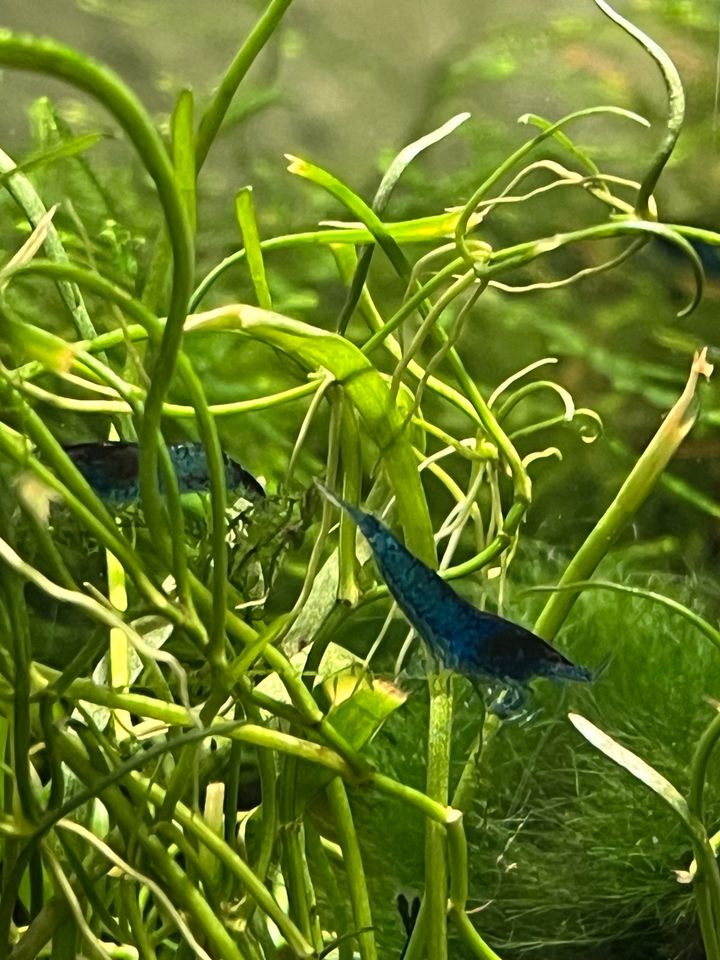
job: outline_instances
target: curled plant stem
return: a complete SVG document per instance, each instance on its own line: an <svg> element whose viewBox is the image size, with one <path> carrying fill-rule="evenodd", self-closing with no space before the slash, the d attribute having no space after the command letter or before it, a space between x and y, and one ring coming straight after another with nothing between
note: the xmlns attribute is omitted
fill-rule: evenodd
<svg viewBox="0 0 720 960"><path fill-rule="evenodd" d="M678 317L688 316L700 302L704 286L704 268L697 252L686 239L682 231L676 231L669 225L650 220L632 219L623 219L608 223L596 224L586 228L556 234L551 237L525 242L494 252L488 264L477 268L478 275L488 281L501 274L568 245L585 240L592 241L613 237L638 235L641 239L657 236L679 248L689 259L695 277L695 291L690 303L677 313Z"/></svg>
<svg viewBox="0 0 720 960"><path fill-rule="evenodd" d="M500 281L489 281L488 285L509 294L523 294L543 290L556 289L574 284L590 276L599 274L613 269L632 257L647 243L646 239L641 237L628 244L628 246L617 255L597 265L583 268L568 276L552 281L539 282L523 285L514 285L506 284Z"/></svg>
<svg viewBox="0 0 720 960"><path fill-rule="evenodd" d="M616 12L605 0L595 0L596 4L605 15L629 34L655 61L662 75L668 95L668 114L665 135L650 166L640 186L637 199L637 208L643 219L652 219L650 207L651 198L660 176L673 151L683 125L685 109L685 99L681 79L673 62L661 47L636 26Z"/></svg>
<svg viewBox="0 0 720 960"><path fill-rule="evenodd" d="M569 114L544 129L536 136L522 145L494 170L476 190L463 208L455 228L455 239L461 258L468 267L475 269L475 259L467 243L466 235L473 215L478 205L492 187L522 159L538 145L547 139L555 135L572 121L596 114L615 114L624 116L647 125L647 120L616 107L600 106L577 111Z"/></svg>

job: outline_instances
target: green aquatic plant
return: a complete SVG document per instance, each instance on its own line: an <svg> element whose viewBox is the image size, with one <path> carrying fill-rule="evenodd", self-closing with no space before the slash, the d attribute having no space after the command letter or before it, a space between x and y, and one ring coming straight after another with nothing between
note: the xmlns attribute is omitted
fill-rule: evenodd
<svg viewBox="0 0 720 960"><path fill-rule="evenodd" d="M369 869L362 825L368 796L424 830L424 860L413 877L423 897L405 958L448 958L448 928L466 957L498 958L472 913L466 815L472 811L504 730L478 699L461 736L454 675L429 669L423 781L403 774L389 738L406 709L407 691L374 675L406 661L387 620L360 651L354 640L387 588L373 584L349 517L342 515L336 542L331 505L314 497L309 478L320 472L345 501L381 513L392 504L408 550L447 579L469 578L502 609L521 527L532 502L531 468L559 454L552 431L569 426L565 441L596 439L599 421L557 383L528 377L555 358L545 358L507 377L486 396L464 337L479 326L484 294L508 288L517 272L577 243L617 239L620 250L554 284L568 286L611 269L657 238L682 252L696 284L682 315L692 312L702 294L703 270L688 228L659 220L653 195L683 123L683 93L676 70L662 50L601 0L596 5L641 44L660 69L668 91L667 130L640 183L604 173L570 134L575 121L596 118L645 124L640 116L610 105L575 111L555 122L529 114L522 120L537 132L490 172L463 206L393 223L387 216L389 202L410 164L469 120L463 113L404 148L390 165L371 204L319 165L291 156L288 172L331 196L351 220L262 240L251 188L240 189L234 207L244 246L202 275L196 249L203 212L202 168L242 79L281 22L290 0L272 0L198 117L190 91L179 93L166 141L132 91L111 70L54 41L0 32L0 65L63 79L100 102L126 137L154 187L159 210L153 243L110 217L105 199L86 221L61 208L48 210L30 176L70 164L102 196L102 177L83 156L100 138L51 125L59 139L19 164L0 156L0 183L32 227L29 239L0 269L5 349L0 369L2 475L8 494L0 505L0 741L8 772L3 784L0 958L38 956L50 943L56 956L218 957L245 960L283 956L372 960L401 945L401 929L386 918L395 891L377 892L382 870ZM535 625L540 636L553 640L573 606L564 588L590 576L639 509L692 422L696 379L710 367L698 356L685 393L574 560ZM326 260L346 294L339 310L312 324L275 310L276 254L309 252ZM120 523L71 453L68 425L95 444L111 439L138 445L139 513ZM483 225L519 207L532 234L534 197L554 191L583 193L595 206L598 221L492 248L483 237ZM228 464L236 460L272 481L271 505L239 523L228 501ZM213 302L222 277L242 264L256 303ZM183 484L173 451L204 448L201 486ZM695 831L698 887L714 876L708 847ZM38 614L38 597L71 617L64 636ZM698 913L710 944L717 907L701 889ZM390 295L376 296L371 261L381 261L392 277ZM261 417L264 444L249 445L251 417ZM551 144L565 159L529 159ZM55 635L67 647L49 657Z"/></svg>

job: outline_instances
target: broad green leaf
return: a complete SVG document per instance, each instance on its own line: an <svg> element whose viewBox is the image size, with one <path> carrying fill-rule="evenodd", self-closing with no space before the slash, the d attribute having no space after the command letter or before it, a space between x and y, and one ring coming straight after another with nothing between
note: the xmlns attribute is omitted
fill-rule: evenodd
<svg viewBox="0 0 720 960"><path fill-rule="evenodd" d="M355 750L359 750L370 741L390 714L405 702L407 694L388 681L369 677L359 664L337 672L323 681L323 691L333 705L328 715L335 729L342 733Z"/></svg>
<svg viewBox="0 0 720 960"><path fill-rule="evenodd" d="M358 752L375 736L389 716L405 702L407 694L390 682L372 677L365 669L362 661L344 648L331 642L324 653L318 672L319 682L315 688L329 708L326 715L336 731ZM300 809L320 793L335 774L314 764L300 762L298 766L294 791ZM258 684L258 691L284 701L290 700L277 674L272 674ZM300 672L305 665L310 647L291 657L291 663Z"/></svg>

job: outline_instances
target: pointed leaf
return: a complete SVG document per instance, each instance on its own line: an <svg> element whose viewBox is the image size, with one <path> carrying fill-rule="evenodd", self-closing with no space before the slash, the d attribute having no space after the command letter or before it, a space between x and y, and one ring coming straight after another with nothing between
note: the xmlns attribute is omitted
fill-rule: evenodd
<svg viewBox="0 0 720 960"><path fill-rule="evenodd" d="M689 809L686 801L675 787L660 773L631 751L624 747L581 715L571 713L567 716L580 734L599 750L638 779L664 800L678 815L686 825L691 826Z"/></svg>

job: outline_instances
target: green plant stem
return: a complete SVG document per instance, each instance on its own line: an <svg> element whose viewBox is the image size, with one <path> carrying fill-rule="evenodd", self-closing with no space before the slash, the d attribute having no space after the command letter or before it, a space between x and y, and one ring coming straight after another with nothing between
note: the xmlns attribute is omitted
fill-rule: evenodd
<svg viewBox="0 0 720 960"><path fill-rule="evenodd" d="M334 640L340 628L352 613L352 608L346 603L337 599L314 634L313 641L303 671L307 684L311 687L319 670L321 662L329 644Z"/></svg>
<svg viewBox="0 0 720 960"><path fill-rule="evenodd" d="M714 718L705 730L698 742L692 759L689 796L688 803L691 812L701 823L704 819L703 802L704 789L707 776L707 769L710 757L720 738L720 713L716 713Z"/></svg>
<svg viewBox="0 0 720 960"><path fill-rule="evenodd" d="M427 336L433 331L446 308L463 292L475 284L476 278L471 272L467 272L448 287L427 312L409 347L396 366L393 376L391 391L392 395L396 393L404 371L420 350ZM445 343L448 337L444 337Z"/></svg>
<svg viewBox="0 0 720 960"><path fill-rule="evenodd" d="M705 951L706 960L720 960L720 942L713 913L711 898L706 884L702 880L696 881L694 887L695 900L701 934Z"/></svg>
<svg viewBox="0 0 720 960"><path fill-rule="evenodd" d="M41 911L31 922L29 926L19 941L13 945L12 960L37 960L62 923L66 921L68 913L66 900L62 897L57 895L47 899Z"/></svg>
<svg viewBox="0 0 720 960"><path fill-rule="evenodd" d="M29 821L34 820L37 810L37 804L32 785L30 754L31 739L30 684L30 665L32 657L31 642L27 619L27 609L24 602L22 581L13 571L3 570L2 587L0 595L3 599L11 630L10 641L13 663L13 698L10 727L11 735L13 780L18 812Z"/></svg>
<svg viewBox="0 0 720 960"><path fill-rule="evenodd" d="M579 593L585 590L605 590L627 594L649 600L660 605L682 617L692 624L720 650L720 631L714 627L704 618L680 602L656 592L637 587L600 580L585 580L566 584L562 586L540 586L528 588L522 593L563 591Z"/></svg>
<svg viewBox="0 0 720 960"><path fill-rule="evenodd" d="M301 590L289 614L284 618L277 631L270 634L274 645L279 646L297 620L310 597L315 579L319 571L325 545L332 523L332 508L327 500L323 499L320 527L316 535L306 569ZM325 474L326 480L333 488L337 481L344 412L346 400L336 386L328 390L330 401L330 420L327 436L327 448Z"/></svg>
<svg viewBox="0 0 720 960"><path fill-rule="evenodd" d="M256 58L275 31L284 14L290 6L291 0L271 0L266 10L236 54L221 81L202 117L198 128L195 159L196 168L199 173L230 105L237 89Z"/></svg>
<svg viewBox="0 0 720 960"><path fill-rule="evenodd" d="M473 926L466 912L464 911L451 911L451 919L458 930L463 941L476 957L482 958L482 960L501 960L500 956L485 943Z"/></svg>
<svg viewBox="0 0 720 960"><path fill-rule="evenodd" d="M199 813L190 809L181 801L174 806L173 818L182 828L213 855L242 885L258 906L278 927L298 957L313 956L312 947L285 914L262 881L225 841L214 832ZM163 805L165 792L160 785L136 772L122 782L141 805L149 799L159 807Z"/></svg>
<svg viewBox="0 0 720 960"><path fill-rule="evenodd" d="M340 336L319 331L315 328L275 313L239 304L195 316L188 323L188 332L204 330L223 330L248 336L277 348L296 359L311 371L321 368L328 369L342 385L345 394L358 410L368 432L382 453L383 464L396 497L398 512L409 548L428 563L435 563L435 548L427 503L422 490L412 449L405 435L404 426L399 412L389 401L387 386L378 372L356 347Z"/></svg>
<svg viewBox="0 0 720 960"><path fill-rule="evenodd" d="M53 41L15 35L3 29L0 33L0 62L16 68L43 72L68 81L98 100L113 115L132 141L147 171L155 183L164 214L173 255L173 278L168 315L153 368L140 431L140 483L142 500L148 526L156 542L167 552L168 535L163 520L163 510L158 484L158 442L163 401L171 380L180 346L193 277L193 237L185 205L177 187L173 168L162 141L141 103L112 71L64 46ZM214 510L214 519L224 515L224 471L217 433L211 420L202 422L202 408L199 412L206 442L213 499L219 501ZM173 539L176 555L184 549L181 527ZM216 618L225 614L219 610L220 588L219 575L215 574L216 597ZM177 501L177 487L171 482L167 494ZM174 510L174 517L182 519L178 503ZM220 571L224 580L225 568Z"/></svg>
<svg viewBox="0 0 720 960"><path fill-rule="evenodd" d="M474 746L465 763L452 798L452 807L465 814L469 811L473 799L478 789L480 771L483 755L501 728L503 723L496 715L486 711L483 704L482 726L475 741Z"/></svg>
<svg viewBox="0 0 720 960"><path fill-rule="evenodd" d="M298 793L299 767L297 758L293 755L284 757L280 765L283 787L279 796L279 814L280 826L279 835L281 850L281 869L287 896L289 915L305 938L314 944L319 953L322 948L322 933L317 926L317 910L315 890L307 862L304 827L304 806Z"/></svg>
<svg viewBox="0 0 720 960"><path fill-rule="evenodd" d="M9 156L0 149L0 170L4 174L11 174L5 182L4 186L25 214L34 228L47 211L30 180L21 173L11 173L15 165ZM70 315L79 336L89 339L94 337L96 333L78 286L71 281L60 280L57 284L57 290ZM60 264L70 263L67 254L54 225L49 222L44 243L45 250L50 258Z"/></svg>
<svg viewBox="0 0 720 960"><path fill-rule="evenodd" d="M278 793L277 784L278 772L276 758L274 752L261 750L256 752L260 777L262 802L259 809L260 823L260 837L258 854L252 869L259 882L265 883L271 865L278 834ZM238 917L246 923L251 923L255 910L255 902L248 900L238 910ZM253 704L246 704L245 707L254 723L261 722L260 710ZM235 823L231 821L233 833ZM235 815L235 807L233 807L233 818Z"/></svg>
<svg viewBox="0 0 720 960"><path fill-rule="evenodd" d="M138 821L136 812L117 786L109 786L102 790L101 795L104 803L128 840L132 839L142 850L154 874L176 903L189 913L218 954L228 960L250 960L247 953L228 933L200 890L195 888L189 878L169 854L159 837L149 832L144 824ZM58 747L64 760L83 783L90 784L97 780L97 772L77 742L66 735L58 739ZM144 789L142 795L144 803L146 794ZM211 830L207 832L214 837Z"/></svg>
<svg viewBox="0 0 720 960"><path fill-rule="evenodd" d="M305 821L306 847L310 861L323 889L326 893L334 917L337 948L337 960L353 960L357 956L355 952L356 935L351 908L344 897L333 895L337 888L337 876L331 865L329 856L323 845L323 841L311 822ZM343 860L339 858L339 866Z"/></svg>
<svg viewBox="0 0 720 960"><path fill-rule="evenodd" d="M156 719L170 726L192 728L191 732L183 735L186 740L208 736L226 735L238 740L283 753L293 754L301 759L319 763L343 777L346 782L367 787L372 786L382 793L418 810L426 817L444 826L456 820L456 812L450 807L433 799L426 794L379 772L365 769L360 783L354 769L338 754L318 744L254 724L213 722L209 728L197 728L194 717L182 706L139 694L121 692L95 684L91 679L79 678L68 684L66 697L75 701L82 700L114 709L127 711L149 719ZM42 690L61 676L60 672L46 666L34 665L33 672L36 687ZM149 751L128 762L128 771L148 761ZM75 796L71 805L62 815L84 801ZM180 741L175 741L174 747L182 745Z"/></svg>
<svg viewBox="0 0 720 960"><path fill-rule="evenodd" d="M7 879L6 892L16 888L38 842L55 824L88 801L108 790L116 790L120 781L130 788L137 782L136 792L140 802L145 803L149 791L156 791L153 798L160 807L166 792L157 784L152 784L138 775L138 781L126 780L129 775L134 775L137 768L177 746L194 742L212 735L232 734L242 728L236 723L232 722L199 729L195 727L190 732L179 735L172 743L164 740L121 763L114 769L99 777L94 769L91 776L79 777L87 785L67 800L59 807L47 813L25 844L21 855ZM185 830L198 835L216 854L257 896L257 902L270 913L275 909L263 884L220 837L207 826L199 815L178 804L173 813ZM73 760L79 760L84 765L83 753L75 739L65 735L58 735L58 754L73 768ZM0 932L8 928L14 897L9 895L0 899ZM269 746L261 729L256 745ZM279 926L284 927L285 920L280 916L277 920ZM288 928L292 940L294 931ZM300 951L297 956L309 956ZM5 958L0 946L0 957ZM97 688L102 693L105 688Z"/></svg>
<svg viewBox="0 0 720 960"><path fill-rule="evenodd" d="M666 465L694 423L696 414L692 410L698 376L708 370L703 357L696 356L685 389L622 485L619 492L568 565L559 581L561 587L589 578L622 531L630 522L649 495ZM535 624L535 633L548 640L552 640L567 617L577 597L576 593L557 591L550 597Z"/></svg>
<svg viewBox="0 0 720 960"><path fill-rule="evenodd" d="M691 820L691 830L695 859L697 868L693 881L693 887L701 930L708 960L720 960L720 872L715 854L708 839L704 826L693 816Z"/></svg>
<svg viewBox="0 0 720 960"><path fill-rule="evenodd" d="M343 856L355 926L358 931L357 939L361 960L377 960L378 956L374 937L372 915L360 848L345 787L342 781L337 777L332 779L326 788L326 793L329 801Z"/></svg>
<svg viewBox="0 0 720 960"><path fill-rule="evenodd" d="M127 917L138 951L140 960L157 960L157 955L154 948L153 943L140 908L135 890L128 884L121 885L120 898L123 909Z"/></svg>
<svg viewBox="0 0 720 960"><path fill-rule="evenodd" d="M85 344L87 351L95 353L121 344L126 338L134 342L158 337L163 323L140 301L98 275L74 264L58 264L40 260L35 260L12 271L10 276L37 275L68 279L88 288L118 306L141 326L132 325L123 330L113 330L98 336L92 342ZM436 377L428 377L420 365L412 361L408 365L409 372L419 381L426 380L428 387L455 406L476 423L481 423L474 408L463 395ZM215 416L259 409L263 399L211 405L210 411ZM322 381L317 380L276 394L277 402L309 395L317 390ZM165 415L179 417L196 416L195 408L175 404L165 403L163 410ZM35 376L44 368L34 361L16 370L24 378ZM400 346L392 338L388 344L391 354L398 360L401 356ZM390 335L379 320L374 326L375 332L382 331L383 342ZM267 248L274 241L263 241L260 248Z"/></svg>
<svg viewBox="0 0 720 960"><path fill-rule="evenodd" d="M355 410L345 403L342 412L342 425L340 433L340 444L343 473L343 497L350 503L359 503L361 497L362 473L360 438ZM352 607L356 604L359 594L356 572L356 530L354 524L347 515L345 511L341 511L338 544L338 600Z"/></svg>
<svg viewBox="0 0 720 960"><path fill-rule="evenodd" d="M661 47L634 24L620 15L604 0L595 0L596 4L605 15L629 34L655 61L662 75L666 88L668 99L668 112L665 135L640 186L637 199L637 208L643 218L650 219L650 200L662 172L672 154L683 126L685 109L685 98L682 83L676 67L670 58Z"/></svg>
<svg viewBox="0 0 720 960"><path fill-rule="evenodd" d="M433 960L447 960L447 918L448 886L446 836L438 823L430 820L426 826L425 853L425 889L424 896L427 901L426 928L427 956ZM428 680L430 692L430 712L428 734L428 751L426 785L426 794L434 800L446 804L448 799L450 752L452 725L452 691L450 675L432 673Z"/></svg>

